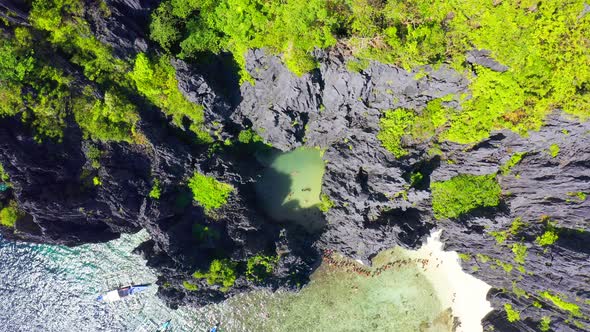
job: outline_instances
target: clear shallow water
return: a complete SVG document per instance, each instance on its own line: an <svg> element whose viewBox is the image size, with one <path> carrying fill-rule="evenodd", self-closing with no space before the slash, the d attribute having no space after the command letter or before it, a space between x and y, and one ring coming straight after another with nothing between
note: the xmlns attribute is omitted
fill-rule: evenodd
<svg viewBox="0 0 590 332"><path fill-rule="evenodd" d="M263 163L268 165L256 185L256 190L261 204L272 218L276 220L296 222L313 231L322 227L324 223L318 208L320 201L321 188L325 167L320 150L312 148L299 148L289 152L279 153L269 158L263 158Z"/></svg>
<svg viewBox="0 0 590 332"><path fill-rule="evenodd" d="M441 323L423 331L448 331L448 325L440 314L443 309L432 287L415 264L385 271L377 277L367 277L344 271L340 268L324 265L314 274L312 283L297 294L259 292L238 296L223 303L198 309L184 308L175 311L168 308L155 296L156 288L108 306L95 301L96 295L105 290L130 282L140 283L155 282L156 276L140 257L132 254L132 250L148 236L143 231L109 243L86 245L75 248L43 245L15 244L0 240L0 331L61 331L154 331L164 320L173 319L173 331L207 331L213 322L221 321L223 331L358 331L366 329L372 331L420 331L437 318ZM385 257L379 256L377 265L405 257L402 250L395 250Z"/></svg>
<svg viewBox="0 0 590 332"><path fill-rule="evenodd" d="M225 310L221 312L221 321L239 323L231 327L233 331L377 331L450 331L450 322L444 318L449 315L443 309L435 291L421 273L420 269L415 264L385 271L376 277L366 277L324 264L314 275L311 283L298 294L286 293L271 295L267 293L248 294L231 299L224 304L229 307L240 307L241 311ZM381 257L381 263L406 258L400 251L386 257Z"/></svg>

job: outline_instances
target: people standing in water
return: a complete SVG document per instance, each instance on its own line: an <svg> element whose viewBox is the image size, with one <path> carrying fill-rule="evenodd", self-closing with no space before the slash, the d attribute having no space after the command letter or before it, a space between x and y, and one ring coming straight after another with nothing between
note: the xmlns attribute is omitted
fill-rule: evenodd
<svg viewBox="0 0 590 332"><path fill-rule="evenodd" d="M386 270L390 269L390 268L406 266L412 264L420 265L425 270L431 260L418 258L412 259L409 258L393 261L374 269L363 266L361 266L355 262L344 259L336 259L333 255L333 251L328 250L323 253L323 260L331 266L343 268L346 271L353 272L362 276L370 277L374 277L379 275Z"/></svg>
<svg viewBox="0 0 590 332"><path fill-rule="evenodd" d="M220 324L219 322L215 324L209 331L210 332L219 332L218 328Z"/></svg>

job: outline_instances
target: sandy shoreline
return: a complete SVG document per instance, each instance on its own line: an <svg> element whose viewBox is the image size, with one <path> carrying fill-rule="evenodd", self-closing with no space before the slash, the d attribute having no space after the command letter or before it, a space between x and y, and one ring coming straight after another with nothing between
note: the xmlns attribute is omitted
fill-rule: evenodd
<svg viewBox="0 0 590 332"><path fill-rule="evenodd" d="M443 308L451 308L454 316L460 319L461 324L457 329L458 332L474 332L483 331L481 320L484 316L492 310L490 302L486 300L486 296L491 286L480 280L466 273L462 270L457 252L451 251L443 251L443 243L439 240L441 232L440 230L431 234L424 245L420 249L413 251L405 251L409 258L428 258L430 263L425 267L424 272L425 277L433 284Z"/></svg>

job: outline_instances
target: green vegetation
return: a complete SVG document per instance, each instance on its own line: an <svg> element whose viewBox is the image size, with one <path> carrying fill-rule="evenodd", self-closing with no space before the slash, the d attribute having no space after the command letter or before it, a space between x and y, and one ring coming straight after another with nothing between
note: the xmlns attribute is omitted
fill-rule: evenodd
<svg viewBox="0 0 590 332"><path fill-rule="evenodd" d="M15 201L11 201L8 205L8 206L3 207L0 211L0 225L11 228L14 228L16 221L20 218L21 214L19 210Z"/></svg>
<svg viewBox="0 0 590 332"><path fill-rule="evenodd" d="M244 144L263 142L263 141L262 137L257 134L254 130L250 128L250 129L240 131L239 135L238 136L238 141Z"/></svg>
<svg viewBox="0 0 590 332"><path fill-rule="evenodd" d="M34 28L48 32L48 41L70 57L71 62L82 67L86 77L99 83L104 83L108 81L125 82L123 75L128 69L128 64L112 55L111 49L97 40L92 34L90 27L84 20L85 10L82 0L34 0L30 14L30 20Z"/></svg>
<svg viewBox="0 0 590 332"><path fill-rule="evenodd" d="M419 185L424 179L424 177L422 173L418 172L412 172L410 175L410 185L411 187L415 187Z"/></svg>
<svg viewBox="0 0 590 332"><path fill-rule="evenodd" d="M558 235L556 231L552 229L545 231L542 235L537 237L536 240L537 244L541 245L542 246L548 246L554 244L558 239Z"/></svg>
<svg viewBox="0 0 590 332"><path fill-rule="evenodd" d="M359 73L367 69L370 65L370 61L369 61L365 59L353 59L347 61L346 64L347 69L352 72L356 72Z"/></svg>
<svg viewBox="0 0 590 332"><path fill-rule="evenodd" d="M90 145L87 149L85 154L88 161L90 161L91 165L92 168L97 169L101 167L100 160L102 154L101 150L94 145Z"/></svg>
<svg viewBox="0 0 590 332"><path fill-rule="evenodd" d="M246 278L251 281L258 282L262 281L271 275L278 261L279 257L277 256L273 256L255 255L257 256L250 257L247 262Z"/></svg>
<svg viewBox="0 0 590 332"><path fill-rule="evenodd" d="M504 271L508 274L510 274L514 267L512 264L506 262L502 262L502 261L496 259L495 261L496 265L502 267Z"/></svg>
<svg viewBox="0 0 590 332"><path fill-rule="evenodd" d="M471 260L472 258L473 257L469 254L463 253L458 253L459 258L464 261L467 262Z"/></svg>
<svg viewBox="0 0 590 332"><path fill-rule="evenodd" d="M236 269L237 263L233 262L228 259L224 259L220 260L214 260L210 265L208 272L203 272L197 271L193 273L193 278L206 278L208 285L218 285L222 286L221 290L226 291L232 286L233 286L237 277L236 274Z"/></svg>
<svg viewBox="0 0 590 332"><path fill-rule="evenodd" d="M151 37L166 49L176 53L181 57L195 57L204 52L230 51L242 70L242 79L248 79L244 57L247 49L266 47L271 53L282 54L286 65L298 74L317 67L310 51L315 47L324 48L335 45L336 37L340 38L358 59L349 65L354 70L362 69L367 60L376 60L409 68L426 64L452 63L455 68L463 70L466 51L473 49L489 49L494 58L509 68L506 72L500 73L476 66L477 75L472 78L470 99L464 101L463 112L453 115L447 138L459 142L470 142L482 139L493 129L503 127L522 133L539 127L544 116L553 108L558 107L581 118L588 118L590 99L585 89L590 79L590 70L586 64L589 32L589 17L579 15L584 7L584 0L575 0L565 3L556 0L546 1L459 2L414 0L373 2L368 0L311 0L265 1L255 0L187 1L167 0L152 14Z"/></svg>
<svg viewBox="0 0 590 332"><path fill-rule="evenodd" d="M521 217L518 217L513 220L508 230L498 231L492 231L488 233L495 238L497 244L500 245L504 243L509 237L513 237L517 235L523 228L527 226L527 224L523 222Z"/></svg>
<svg viewBox="0 0 590 332"><path fill-rule="evenodd" d="M521 1L481 2L415 1L388 1L382 6L374 6L368 1L352 1L353 13L351 26L363 26L358 29L365 32L365 38L356 37L354 30L348 41L357 57L375 59L383 62L401 65L407 68L426 63L440 63L446 60L462 71L465 51L475 48L491 50L493 57L510 69L502 73L475 65L475 72L470 85L471 95L461 101L462 112L448 110L445 114L449 122L442 128L441 139L462 143L473 143L487 137L491 130L505 128L524 134L541 126L543 118L554 108L559 108L582 119L590 117L590 98L586 88L590 79L590 69L587 65L588 56L585 52L590 43L584 36L590 32L590 18L578 16L584 5L582 0L565 3L557 1ZM575 83L570 86L566 83L573 79ZM502 36L498 37L498 31L502 31Z"/></svg>
<svg viewBox="0 0 590 332"><path fill-rule="evenodd" d="M504 308L506 312L508 321L510 322L514 322L520 320L520 312L516 310L513 309L511 304L506 303L505 305L504 303Z"/></svg>
<svg viewBox="0 0 590 332"><path fill-rule="evenodd" d="M196 291L198 290L198 286L194 284L189 281L183 281L183 283L182 284L185 289L189 291Z"/></svg>
<svg viewBox="0 0 590 332"><path fill-rule="evenodd" d="M545 223L545 229L543 235L537 236L535 241L538 245L546 247L554 244L559 238L559 230L556 226L556 222L552 221L547 217L543 217L541 221Z"/></svg>
<svg viewBox="0 0 590 332"><path fill-rule="evenodd" d="M579 306L573 303L567 302L557 295L554 295L547 291L544 291L539 294L544 298L551 301L555 306L564 311L566 311L570 313L574 316L581 316L581 312Z"/></svg>
<svg viewBox="0 0 590 332"><path fill-rule="evenodd" d="M234 189L231 185L217 181L217 180L211 177L203 175L195 171L194 176L189 179L188 186L192 191L194 200L196 201L207 210L219 208L227 203L227 200Z"/></svg>
<svg viewBox="0 0 590 332"><path fill-rule="evenodd" d="M151 190L149 193L149 197L153 199L157 200L159 199L161 195L161 191L160 182L158 179L155 179Z"/></svg>
<svg viewBox="0 0 590 332"><path fill-rule="evenodd" d="M104 100L96 100L92 105L92 90L86 89L84 96L77 98L74 102L74 106L73 111L77 122L83 131L85 137L103 141L114 141L119 142L123 141L131 143L135 132L135 126L139 118L136 107L132 104L120 93L112 89L106 92L104 96Z"/></svg>
<svg viewBox="0 0 590 332"><path fill-rule="evenodd" d="M519 163L526 154L526 152L518 152L513 154L510 158L504 165L500 167L500 171L502 175L508 175L513 167Z"/></svg>
<svg viewBox="0 0 590 332"><path fill-rule="evenodd" d="M514 261L520 264L524 264L525 260L528 255L527 249L528 250L527 246L521 243L514 243L512 246L512 251L514 254Z"/></svg>
<svg viewBox="0 0 590 332"><path fill-rule="evenodd" d="M529 298L529 296L524 289L519 288L517 285L516 281L512 281L512 292L520 298L521 297Z"/></svg>
<svg viewBox="0 0 590 332"><path fill-rule="evenodd" d="M402 144L401 142L402 138L413 123L415 119L413 112L400 109L393 111L387 111L384 116L380 121L381 129L377 136L377 137L381 142L384 147L398 158L405 156L408 152L402 148Z"/></svg>
<svg viewBox="0 0 590 332"><path fill-rule="evenodd" d="M187 100L178 88L178 82L175 75L175 70L168 57L161 57L153 61L146 55L142 53L137 56L133 70L129 75L134 82L138 91L166 114L172 117L173 124L183 129L183 119L186 118L191 122L189 129L195 133L200 143L211 143L212 139L209 134L203 126L204 122L203 107Z"/></svg>
<svg viewBox="0 0 590 332"><path fill-rule="evenodd" d="M552 144L549 148L549 152L552 158L556 158L559 153L560 149L558 145L556 144Z"/></svg>
<svg viewBox="0 0 590 332"><path fill-rule="evenodd" d="M335 204L334 203L329 197L328 195L322 193L320 196L320 203L318 204L319 210L325 213L329 211Z"/></svg>
<svg viewBox="0 0 590 332"><path fill-rule="evenodd" d="M92 181L95 187L96 186L101 186L102 184L102 182L98 176L94 176L96 177L93 177Z"/></svg>
<svg viewBox="0 0 590 332"><path fill-rule="evenodd" d="M9 180L9 176L6 172L2 164L0 164L0 181L3 182L8 182Z"/></svg>
<svg viewBox="0 0 590 332"><path fill-rule="evenodd" d="M568 192L567 195L571 197L575 197L578 199L580 203L585 201L587 197L587 194L584 192Z"/></svg>
<svg viewBox="0 0 590 332"><path fill-rule="evenodd" d="M151 37L166 49L172 49L177 47L181 50L178 55L182 58L190 58L206 52L230 51L241 69L242 80L249 80L249 75L245 69L245 54L248 49L265 47L275 54L282 53L286 65L295 73L300 75L316 67L316 62L310 53L316 47L324 48L336 44L336 39L332 33L336 27L336 18L328 14L329 4L326 0L296 1L225 0L217 1L190 1L170 0L162 3L152 16Z"/></svg>
<svg viewBox="0 0 590 332"><path fill-rule="evenodd" d="M546 332L550 330L551 319L547 316L543 316L539 324L539 328L541 332Z"/></svg>
<svg viewBox="0 0 590 332"><path fill-rule="evenodd" d="M495 178L494 174L478 176L462 174L455 177L447 181L435 182L431 183L432 197L432 203L435 217L438 219L445 218L455 218L478 207L490 207L497 206L500 202L501 189Z"/></svg>
<svg viewBox="0 0 590 332"><path fill-rule="evenodd" d="M46 137L61 139L67 113L71 110L86 137L108 141L131 141L131 133L137 120L136 110L125 98L120 91L125 85L124 73L129 70L129 65L124 61L113 56L110 48L106 46L93 37L90 27L84 20L86 13L82 0L34 0L31 4L30 19L31 27L15 27L13 35L3 36L0 46L1 57L5 60L0 65L0 116L21 114L23 120L29 122L36 131L35 136L39 141ZM92 88L83 86L79 80L64 73L60 68L54 67L56 55L51 53L59 53L59 57L65 57L72 63L82 68L85 76L99 85ZM103 99L98 97L97 88L107 90ZM64 69L69 66L60 64Z"/></svg>
<svg viewBox="0 0 590 332"><path fill-rule="evenodd" d="M62 138L62 130L65 124L66 109L69 105L70 92L68 87L71 83L72 79L59 70L47 64L45 60L36 58L35 49L31 33L27 28L19 27L14 30L14 35L10 36L1 35L0 43L0 117L20 115L23 121L30 123L35 131L35 138L39 141L46 137L58 139Z"/></svg>
<svg viewBox="0 0 590 332"><path fill-rule="evenodd" d="M526 223L522 222L522 218L520 217L518 217L514 219L509 229L510 234L514 236L516 236L525 226L526 228Z"/></svg>
<svg viewBox="0 0 590 332"><path fill-rule="evenodd" d="M444 125L448 119L446 114L447 110L442 104L443 99L435 99L428 103L426 107L418 114L411 110L403 109L392 110L386 111L380 121L381 129L377 136L380 140L385 148L399 158L407 154L407 152L402 146L402 141L406 140L420 143L428 140L437 134L438 128Z"/></svg>
<svg viewBox="0 0 590 332"><path fill-rule="evenodd" d="M264 48L271 53L281 54L286 65L299 75L318 66L311 51L336 45L337 39L355 58L347 63L350 69L363 70L372 59L409 69L422 65L447 63L470 78L470 93L457 99L461 106L459 110L443 106L444 99L434 100L421 110L392 110L385 113L380 138L384 145L398 157L406 154L402 144L406 137L421 143L431 137L461 143L474 143L488 136L492 130L507 128L521 134L538 129L549 112L558 108L582 120L590 118L590 66L587 66L590 28L590 15L580 15L584 7L584 0L560 1L509 0L498 2L485 2L405 0L219 0L165 0L152 14L150 36L170 54L158 58L139 55L134 64L114 56L111 48L95 38L85 18L97 14L87 11L82 0L31 0L30 27L9 27L0 39L0 116L20 116L35 129L36 139L61 138L66 117L71 110L87 136L94 139L135 142L137 113L127 101L134 88L166 113L179 128L186 117L201 143L213 141L205 128L202 108L190 102L180 93L169 55L189 59L201 58L204 53L231 52L240 69L242 80L251 79L245 68L245 53L252 48ZM488 49L493 58L507 67L505 72L496 72L484 67L465 65L465 53L473 49ZM92 83L93 94L79 93L80 79L53 66L57 54L77 66ZM98 15L110 16L108 8L100 1ZM418 76L429 75L423 71Z"/></svg>
<svg viewBox="0 0 590 332"><path fill-rule="evenodd" d="M135 130L139 119L138 110L129 100L136 90L173 119L175 125L182 127L183 119L189 119L191 130L196 133L198 141L209 144L212 140L203 125L203 108L187 100L179 90L174 69L166 56L151 60L141 53L133 64L131 60L116 58L111 48L95 38L85 18L94 14L86 9L84 1L78 0L32 0L29 18L31 26L10 27L3 32L0 41L0 117L20 115L23 121L30 123L35 131L35 138L39 141L47 138L60 140L67 116L71 113L86 137L95 140L125 142L143 144L146 138ZM86 84L83 78L70 74L75 67L81 68L85 77L94 83ZM98 11L103 15L109 15L107 6L100 2ZM62 61L57 58L64 58L75 66ZM7 21L2 21L6 26L11 24Z"/></svg>
<svg viewBox="0 0 590 332"><path fill-rule="evenodd" d="M507 239L508 235L506 231L492 231L488 233L495 239L496 243L496 244L500 245L504 243Z"/></svg>
<svg viewBox="0 0 590 332"><path fill-rule="evenodd" d="M486 263L490 261L490 257L484 254L482 254L478 253L477 255L476 253L476 258L479 262L484 263Z"/></svg>

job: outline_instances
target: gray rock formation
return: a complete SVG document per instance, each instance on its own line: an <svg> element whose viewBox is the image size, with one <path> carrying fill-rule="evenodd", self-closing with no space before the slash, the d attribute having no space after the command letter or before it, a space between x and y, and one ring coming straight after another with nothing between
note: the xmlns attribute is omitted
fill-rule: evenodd
<svg viewBox="0 0 590 332"><path fill-rule="evenodd" d="M345 65L346 57L336 49L318 53L320 68L298 78L286 69L278 57L266 55L261 49L248 52L247 67L255 83L238 86L236 77L221 55L211 63L196 65L173 60L180 89L190 101L204 105L206 125L220 140L235 139L241 129L251 128L276 149L286 151L305 145L325 149L326 170L322 190L336 205L325 214L327 225L320 233L309 234L297 227L275 223L259 211L253 186L262 166L240 145L213 150L194 144L191 135L170 125L151 105L142 105L139 129L149 141L141 145L85 142L71 118L62 143L50 141L35 142L29 129L17 118L0 118L0 162L11 176L12 190L1 194L0 200L15 199L27 216L17 222L15 233L3 228L6 236L32 241L72 245L112 239L122 232L134 232L144 227L152 238L137 248L161 274L159 294L172 306L183 304L203 305L257 288L295 288L304 283L320 262L321 250L334 250L368 263L379 251L397 245L415 249L432 229L442 229L447 248L465 254L464 270L493 285L489 297L495 309L483 323L500 331L537 331L540 318L550 315L554 331L584 330L590 325L589 256L590 200L580 193L590 194L590 124L569 120L557 112L549 117L541 130L522 137L508 131L495 132L480 143L468 146L442 142L440 156L426 154L428 143L405 142L409 155L399 159L383 148L376 137L384 110L407 107L420 112L431 99L467 92L468 80L450 69L424 67L414 73L375 62L360 72L348 72ZM453 220L435 220L432 210L430 182L447 180L459 174L496 174L514 152L527 152L523 159L508 172L496 175L503 192L501 206L474 210ZM109 11L92 6L87 13L92 30L101 41L112 46L117 56L128 60L151 46L146 43L148 12L158 4L149 1L107 1ZM205 270L213 259L230 258L239 262L242 273L247 258L259 253L271 255L284 253L272 276L262 283L255 283L241 275L228 293L202 280L189 279L200 287L195 293L181 287L195 270ZM211 216L194 203L186 182L195 171L210 175L235 187L228 204ZM472 51L466 60L501 72L508 69L492 59L487 51ZM560 236L553 245L542 247L536 239L552 227ZM196 226L208 226L218 235L198 242L193 233ZM579 307L569 312L544 295L545 291ZM521 320L509 323L502 306L507 303L520 312ZM523 245L528 249L523 265L514 259L513 244ZM98 168L87 158L91 143L101 151ZM161 198L156 200L147 197L156 179L161 183ZM410 173L419 172L425 177L418 185L410 183ZM548 151L550 144L557 144L561 151L553 158ZM516 218L520 218L525 226L509 231ZM94 185L93 177L100 179L101 185ZM504 234L504 241L497 241L498 234ZM17 21L25 20L24 11ZM459 106L454 100L448 106Z"/></svg>
<svg viewBox="0 0 590 332"><path fill-rule="evenodd" d="M551 115L542 129L524 138L510 131L494 132L490 138L471 146L447 143L441 145L442 157L431 158L424 152L425 146L414 146L407 157L396 159L375 139L379 129L379 118L384 110L398 108L422 109L432 99L467 90L466 80L449 69L427 70L427 76L415 81L413 73L375 63L360 73L347 72L341 57L326 54L319 70L299 78L288 72L275 57L263 56L261 51L254 51L248 58L249 68L256 81L254 86L242 86L243 103L239 105L232 118L242 123L246 118L267 142L283 150L303 145L318 146L326 149L327 170L323 182L323 191L337 204L326 215L328 225L320 238L319 247L337 250L353 258L366 261L381 250L396 245L415 247L433 227L442 228L447 248L474 257L464 264L465 270L494 286L489 296L496 310L487 317L485 324L503 331L536 331L542 316L551 316L552 326L560 330L576 330L588 323L589 301L586 277L590 271L588 245L590 201L575 197L577 193L590 193L590 167L588 154L590 125L567 119L558 113ZM497 176L503 191L502 204L497 208L474 211L455 220L434 221L427 183L447 180L459 174L479 175L497 173L514 152L527 152L521 161L507 174ZM548 247L542 247L535 241L548 227L546 218L551 218L560 240ZM571 315L540 294L547 291L579 306L580 313ZM526 225L500 245L490 233L507 231L515 218L520 218ZM425 187L411 188L407 173L420 170L427 177ZM523 265L517 264L512 248L513 243L522 243L529 249ZM502 306L509 302L521 315L521 321L508 322ZM554 143L561 148L555 159L549 154L549 146ZM492 63L479 63L495 70L504 71Z"/></svg>

